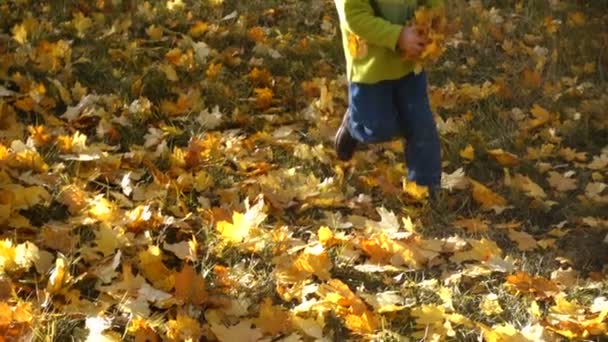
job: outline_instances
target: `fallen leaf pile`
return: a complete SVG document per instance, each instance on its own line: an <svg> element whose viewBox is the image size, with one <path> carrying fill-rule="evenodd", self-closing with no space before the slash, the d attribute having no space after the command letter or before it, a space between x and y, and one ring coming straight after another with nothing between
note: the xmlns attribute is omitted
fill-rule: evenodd
<svg viewBox="0 0 608 342"><path fill-rule="evenodd" d="M429 96L442 141L443 191L436 202L429 202L427 189L407 181L401 141L361 147L350 162L338 162L331 142L349 100L334 1L183 1L62 1L40 2L23 0L0 3L0 310L0 336L7 340L33 339L103 341L230 341L459 340L516 341L600 340L608 337L608 119L608 34L608 16L600 1L501 2L490 8L478 0L449 2L444 13L422 10L415 14L418 27L431 41L417 65L429 69Z"/></svg>

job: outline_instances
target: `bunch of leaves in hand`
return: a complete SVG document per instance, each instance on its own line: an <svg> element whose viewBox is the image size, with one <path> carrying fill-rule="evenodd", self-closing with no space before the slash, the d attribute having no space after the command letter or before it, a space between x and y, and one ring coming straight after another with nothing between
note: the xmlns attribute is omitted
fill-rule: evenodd
<svg viewBox="0 0 608 342"><path fill-rule="evenodd" d="M446 39L448 31L448 23L444 8L440 7L436 8L430 8L422 7L415 12L414 21L412 25L415 29L417 35L423 39L426 43L421 53L416 56L409 55L403 52L401 57L415 63L415 73L418 74L423 70L424 66L429 65L435 62L442 56L445 51L444 43Z"/></svg>

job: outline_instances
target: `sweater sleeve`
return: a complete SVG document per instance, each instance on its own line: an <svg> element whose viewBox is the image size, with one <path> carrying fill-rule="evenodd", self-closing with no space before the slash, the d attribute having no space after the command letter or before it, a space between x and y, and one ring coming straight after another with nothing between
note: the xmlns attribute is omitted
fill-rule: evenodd
<svg viewBox="0 0 608 342"><path fill-rule="evenodd" d="M444 5L444 1L442 0L428 0L429 5L431 8L440 7Z"/></svg>
<svg viewBox="0 0 608 342"><path fill-rule="evenodd" d="M390 23L389 21L375 15L373 8L369 0L338 0L342 5L343 23L347 30L366 40L371 44L388 48L388 49L395 50L403 26Z"/></svg>

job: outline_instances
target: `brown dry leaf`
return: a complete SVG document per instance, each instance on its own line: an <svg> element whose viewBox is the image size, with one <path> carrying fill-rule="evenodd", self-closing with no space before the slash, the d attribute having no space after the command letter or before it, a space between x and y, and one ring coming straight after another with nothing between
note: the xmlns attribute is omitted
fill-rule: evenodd
<svg viewBox="0 0 608 342"><path fill-rule="evenodd" d="M527 69L525 69L522 74L521 77L521 81L523 86L529 89L538 89L542 84L543 80L542 75L535 70Z"/></svg>
<svg viewBox="0 0 608 342"><path fill-rule="evenodd" d="M508 171L505 174L506 181L505 182L506 184L522 191L528 196L533 198L542 199L546 198L546 194L542 188L538 184L534 182L527 176L518 173L511 177L509 177Z"/></svg>
<svg viewBox="0 0 608 342"><path fill-rule="evenodd" d="M535 129L544 125L551 121L552 117L551 113L542 107L537 104L535 104L531 110L531 112L534 118L528 121L527 124L526 129L531 130Z"/></svg>
<svg viewBox="0 0 608 342"><path fill-rule="evenodd" d="M527 233L514 230L508 230L508 235L511 240L517 243L519 250L524 251L528 251L536 249L538 246L538 244L534 237Z"/></svg>
<svg viewBox="0 0 608 342"><path fill-rule="evenodd" d="M452 222L453 225L458 228L467 230L469 232L474 233L487 232L489 225L490 221L486 220L483 220L479 218L472 218L468 219L460 219Z"/></svg>
<svg viewBox="0 0 608 342"><path fill-rule="evenodd" d="M567 269L560 269L556 270L551 273L551 280L557 282L562 289L571 287L576 285L578 281L578 272L571 267Z"/></svg>
<svg viewBox="0 0 608 342"><path fill-rule="evenodd" d="M205 282L202 276L196 273L192 265L186 264L179 273L175 274L175 297L185 303L190 303L196 305L202 305L208 298Z"/></svg>
<svg viewBox="0 0 608 342"><path fill-rule="evenodd" d="M577 180L568 176L567 175L563 175L557 172L553 171L549 171L549 176L547 180L550 186L556 190L560 192L572 191L578 189Z"/></svg>

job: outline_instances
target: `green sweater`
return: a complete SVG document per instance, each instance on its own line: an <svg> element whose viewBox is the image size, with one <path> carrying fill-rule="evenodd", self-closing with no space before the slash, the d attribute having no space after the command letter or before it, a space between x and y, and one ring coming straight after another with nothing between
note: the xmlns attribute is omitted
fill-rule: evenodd
<svg viewBox="0 0 608 342"><path fill-rule="evenodd" d="M414 70L414 64L402 61L397 45L402 28L413 15L417 7L426 3L431 7L442 5L443 0L429 0L425 1L409 0L335 0L340 20L343 46L346 58L348 80L352 82L372 84L384 80L398 79L408 74Z"/></svg>

